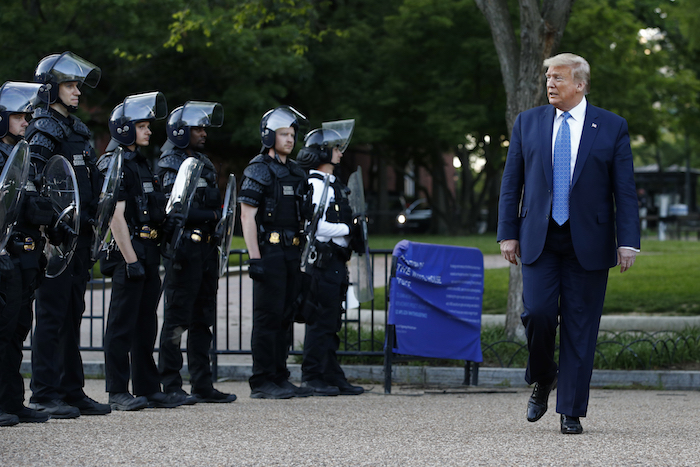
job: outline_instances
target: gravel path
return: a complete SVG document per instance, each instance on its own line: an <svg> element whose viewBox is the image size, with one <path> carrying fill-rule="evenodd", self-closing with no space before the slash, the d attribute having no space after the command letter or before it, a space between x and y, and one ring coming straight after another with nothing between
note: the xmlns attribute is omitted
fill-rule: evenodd
<svg viewBox="0 0 700 467"><path fill-rule="evenodd" d="M392 395L384 395L380 386L365 386L371 391L358 397L319 397L281 401L250 400L247 383L218 383L217 388L238 394L239 400L229 405L203 404L173 409L148 409L135 413L116 412L106 416L84 416L75 420L51 420L44 424L24 424L0 429L0 465L5 466L116 466L374 466L557 465L590 466L700 465L700 434L695 423L700 417L700 391L592 390L589 417L582 420L584 433L578 436L559 434L558 416L552 409L534 425L525 421L525 407L529 389L453 389L444 391L395 386ZM88 380L86 390L95 400L106 401L103 380Z"/></svg>

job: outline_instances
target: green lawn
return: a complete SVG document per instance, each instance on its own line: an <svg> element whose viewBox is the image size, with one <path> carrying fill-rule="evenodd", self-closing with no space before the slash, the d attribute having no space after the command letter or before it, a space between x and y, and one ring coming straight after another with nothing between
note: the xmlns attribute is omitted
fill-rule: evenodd
<svg viewBox="0 0 700 467"><path fill-rule="evenodd" d="M700 315L700 241L669 241L663 242L646 238L642 243L642 251L632 269L621 275L618 268L611 268L604 310L604 314L641 314ZM371 249L390 249L403 238L419 242L467 246L479 248L484 254L499 254L499 249L493 234L477 236L453 237L425 236L375 236L370 239ZM485 270L485 291L483 305L483 313L501 314L506 312L509 268ZM384 288L376 289L375 308L384 308Z"/></svg>

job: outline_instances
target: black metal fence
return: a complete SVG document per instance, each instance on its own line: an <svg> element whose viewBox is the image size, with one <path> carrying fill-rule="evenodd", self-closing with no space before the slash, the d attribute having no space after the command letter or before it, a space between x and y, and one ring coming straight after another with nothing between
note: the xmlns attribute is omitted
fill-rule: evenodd
<svg viewBox="0 0 700 467"><path fill-rule="evenodd" d="M621 332L601 331L596 348L596 368L634 369L671 368L680 363L700 362L700 333L682 333L670 331L644 332L630 330ZM237 267L232 267L219 282L217 317L211 356L215 370L220 357L232 355L250 355L250 334L252 327L252 281ZM344 315L341 333L341 350L337 353L342 357L358 357L371 360L379 364L384 356L384 343L388 305L388 293L377 293L370 304L351 306ZM85 352L102 352L111 289L108 279L96 278L89 281L81 332L81 350ZM481 340L485 366L504 367L524 367L528 352L525 343L503 339L494 339L492 343ZM391 275L391 250L371 250L371 262L373 267L375 288L382 292L387 291ZM291 355L302 354L302 342L303 324L294 324ZM236 264L242 265L248 250L230 250L230 255L238 258ZM161 321L163 305L162 299L158 311ZM25 346L25 350L30 350L31 334Z"/></svg>

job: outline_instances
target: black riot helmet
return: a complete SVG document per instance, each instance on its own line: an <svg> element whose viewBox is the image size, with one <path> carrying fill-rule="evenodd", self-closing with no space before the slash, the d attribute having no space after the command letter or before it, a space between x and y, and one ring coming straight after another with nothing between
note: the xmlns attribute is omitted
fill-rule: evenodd
<svg viewBox="0 0 700 467"><path fill-rule="evenodd" d="M332 164L333 149L337 148L343 153L347 148L354 129L354 119L329 122L324 122L321 128L313 130L304 137L305 145L299 152L295 161L306 170L314 169L323 164L329 163Z"/></svg>
<svg viewBox="0 0 700 467"><path fill-rule="evenodd" d="M190 142L190 127L222 127L224 115L223 107L220 103L193 101L188 101L183 105L173 110L168 117L166 128L167 136L168 140L174 145L179 148L186 148Z"/></svg>
<svg viewBox="0 0 700 467"><path fill-rule="evenodd" d="M32 113L34 108L38 102L38 95L41 85L37 83L15 82L7 81L0 88L0 140L9 134L9 120L11 114L23 114L27 115ZM19 135L10 134L16 140L20 139Z"/></svg>
<svg viewBox="0 0 700 467"><path fill-rule="evenodd" d="M136 137L135 124L141 121L152 121L165 118L167 114L167 105L165 97L161 92L156 91L152 92L128 96L123 102L115 107L111 114L109 122L109 128L112 139L125 146L129 146L135 143Z"/></svg>
<svg viewBox="0 0 700 467"><path fill-rule="evenodd" d="M264 149L274 148L276 140L276 132L278 129L291 127L295 129L295 142L301 126L307 125L308 121L305 116L293 108L285 105L268 111L263 116L260 123L261 142Z"/></svg>
<svg viewBox="0 0 700 467"><path fill-rule="evenodd" d="M66 82L77 81L80 85L85 84L90 87L95 88L100 80L101 74L100 68L76 55L69 51L59 54L52 54L42 59L37 65L34 76L34 82L44 84L38 96L41 101L49 105L57 102L59 84ZM75 111L74 106L69 106L63 103L70 110Z"/></svg>

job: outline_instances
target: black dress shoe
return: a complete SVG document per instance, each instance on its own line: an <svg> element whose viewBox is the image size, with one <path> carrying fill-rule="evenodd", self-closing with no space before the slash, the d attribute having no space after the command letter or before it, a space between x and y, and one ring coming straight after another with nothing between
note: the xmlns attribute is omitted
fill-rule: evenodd
<svg viewBox="0 0 700 467"><path fill-rule="evenodd" d="M313 396L336 396L340 394L340 390L335 386L330 385L324 381L320 380L311 380L302 382L301 387L304 388L313 388Z"/></svg>
<svg viewBox="0 0 700 467"><path fill-rule="evenodd" d="M23 406L20 410L14 413L18 418L20 423L42 423L47 421L51 418L50 415L33 410Z"/></svg>
<svg viewBox="0 0 700 467"><path fill-rule="evenodd" d="M582 434L583 430L579 417L574 417L561 414L561 434Z"/></svg>
<svg viewBox="0 0 700 467"><path fill-rule="evenodd" d="M557 377L555 376L554 380L548 384L544 384L536 382L533 392L528 402L527 411L527 420L530 422L534 422L538 420L546 413L548 406L548 400L551 390L556 387Z"/></svg>
<svg viewBox="0 0 700 467"><path fill-rule="evenodd" d="M184 400L181 396L172 393L168 394L161 392L158 392L145 396L148 401L148 408L173 408L178 407L184 404Z"/></svg>
<svg viewBox="0 0 700 467"><path fill-rule="evenodd" d="M278 384L281 388L286 389L293 391L295 397L308 397L314 395L314 390L311 388L303 387L299 387L295 385L287 380L285 380Z"/></svg>
<svg viewBox="0 0 700 467"><path fill-rule="evenodd" d="M96 401L85 395L83 398L73 401L66 401L69 405L78 409L81 415L105 415L111 413L111 408L109 404L103 404Z"/></svg>
<svg viewBox="0 0 700 467"><path fill-rule="evenodd" d="M364 388L360 386L351 385L347 380L328 380L327 383L338 388L340 392L340 395L359 395L364 393Z"/></svg>
<svg viewBox="0 0 700 467"><path fill-rule="evenodd" d="M19 419L17 415L13 414L5 413L4 411L0 410L0 426L13 426L18 424L19 423Z"/></svg>
<svg viewBox="0 0 700 467"><path fill-rule="evenodd" d="M272 382L268 381L255 388L251 389L250 397L260 399L289 399L295 396L294 391L279 386Z"/></svg>
<svg viewBox="0 0 700 467"><path fill-rule="evenodd" d="M238 397L234 394L230 394L221 392L216 389L212 388L211 390L204 392L194 392L191 394L197 398L197 402L208 403L229 403L235 401Z"/></svg>
<svg viewBox="0 0 700 467"><path fill-rule="evenodd" d="M80 415L80 410L77 408L69 405L61 399L57 399L53 400L40 402L31 402L28 407L39 412L47 414L56 419L69 419L78 418Z"/></svg>

